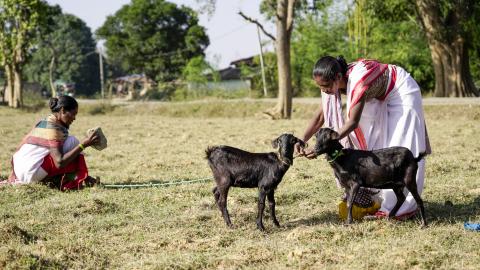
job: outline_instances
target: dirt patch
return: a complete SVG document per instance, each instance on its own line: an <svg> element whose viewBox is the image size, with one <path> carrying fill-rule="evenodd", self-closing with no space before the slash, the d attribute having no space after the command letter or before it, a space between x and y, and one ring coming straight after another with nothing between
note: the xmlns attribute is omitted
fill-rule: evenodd
<svg viewBox="0 0 480 270"><path fill-rule="evenodd" d="M40 256L29 253L24 254L18 251L10 249L6 252L0 253L0 269L65 269L68 267L54 260L47 259Z"/></svg>
<svg viewBox="0 0 480 270"><path fill-rule="evenodd" d="M103 214L116 212L118 210L118 206L114 203L105 202L101 200L97 199L93 199L95 200L87 201L82 203L77 206L77 212L73 215L76 216L83 214Z"/></svg>
<svg viewBox="0 0 480 270"><path fill-rule="evenodd" d="M35 242L39 239L38 238L37 236L13 224L3 224L5 225L0 225L0 243L6 244L7 243L13 241L18 242L24 244L30 244Z"/></svg>

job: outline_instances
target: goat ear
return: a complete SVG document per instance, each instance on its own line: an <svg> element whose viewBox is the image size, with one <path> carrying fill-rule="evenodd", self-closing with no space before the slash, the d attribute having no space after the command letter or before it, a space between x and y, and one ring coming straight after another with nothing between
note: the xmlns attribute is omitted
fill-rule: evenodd
<svg viewBox="0 0 480 270"><path fill-rule="evenodd" d="M272 147L276 149L277 147L278 149L278 139L274 139L276 140L272 140Z"/></svg>
<svg viewBox="0 0 480 270"><path fill-rule="evenodd" d="M330 134L330 140L338 140L339 135L336 131L332 130L332 132Z"/></svg>

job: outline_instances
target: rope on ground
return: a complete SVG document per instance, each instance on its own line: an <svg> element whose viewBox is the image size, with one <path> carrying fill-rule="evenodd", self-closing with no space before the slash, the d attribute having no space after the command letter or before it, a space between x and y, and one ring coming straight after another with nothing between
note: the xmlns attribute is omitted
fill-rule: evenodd
<svg viewBox="0 0 480 270"><path fill-rule="evenodd" d="M203 178L187 180L178 180L170 181L159 183L134 184L103 184L100 186L106 189L131 189L142 188L163 187L191 184L198 183L204 183L213 180L212 176L207 178Z"/></svg>

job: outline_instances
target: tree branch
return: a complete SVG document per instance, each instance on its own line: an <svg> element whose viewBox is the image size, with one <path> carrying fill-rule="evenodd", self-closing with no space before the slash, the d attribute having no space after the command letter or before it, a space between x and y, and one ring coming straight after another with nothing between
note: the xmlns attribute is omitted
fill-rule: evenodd
<svg viewBox="0 0 480 270"><path fill-rule="evenodd" d="M276 38L265 30L262 24L257 21L259 20L256 20L247 16L240 11L237 13L244 18L246 20L252 23L257 25L262 31L263 33L269 37L274 41L276 40Z"/></svg>
<svg viewBox="0 0 480 270"><path fill-rule="evenodd" d="M287 32L291 32L292 28L293 28L294 14L294 9L296 0L289 0L288 2L287 17L286 26Z"/></svg>

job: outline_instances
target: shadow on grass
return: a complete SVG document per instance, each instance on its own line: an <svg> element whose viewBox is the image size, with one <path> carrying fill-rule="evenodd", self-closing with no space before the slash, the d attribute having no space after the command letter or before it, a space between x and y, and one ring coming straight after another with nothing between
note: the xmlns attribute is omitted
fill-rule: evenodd
<svg viewBox="0 0 480 270"><path fill-rule="evenodd" d="M477 216L480 214L480 197L476 197L472 202L468 203L454 204L448 201L445 203L431 202L425 201L425 209L427 217L427 221L434 221L441 224L448 224L469 221L470 217Z"/></svg>
<svg viewBox="0 0 480 270"><path fill-rule="evenodd" d="M341 222L338 217L337 213L333 211L327 211L323 212L318 215L313 215L309 217L305 218L296 219L291 221L284 221L283 227L287 229L291 229L295 228L299 226L313 226L321 224L326 224L337 223Z"/></svg>

